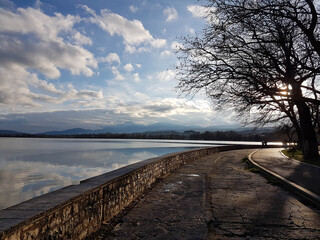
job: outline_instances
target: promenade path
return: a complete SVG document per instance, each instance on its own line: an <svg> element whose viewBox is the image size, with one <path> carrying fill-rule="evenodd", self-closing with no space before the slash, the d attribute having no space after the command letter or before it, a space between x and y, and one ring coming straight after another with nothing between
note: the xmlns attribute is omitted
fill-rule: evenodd
<svg viewBox="0 0 320 240"><path fill-rule="evenodd" d="M270 184L266 179L259 174L246 170L242 159L252 152L252 150L235 150L212 155L182 167L163 179L132 208L110 232L103 227L90 239L231 239L320 239L320 211L302 203L293 195L281 187Z"/></svg>

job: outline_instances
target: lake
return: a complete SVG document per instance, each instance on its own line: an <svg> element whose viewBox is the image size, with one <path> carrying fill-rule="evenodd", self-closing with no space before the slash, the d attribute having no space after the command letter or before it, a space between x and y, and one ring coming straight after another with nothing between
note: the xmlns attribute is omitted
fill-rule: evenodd
<svg viewBox="0 0 320 240"><path fill-rule="evenodd" d="M214 146L218 144L254 144L261 145L261 143L243 142L196 141L178 140L154 140L102 139L79 139L35 138L0 138L0 210L29 199L72 184L78 184L81 180L102 174L139 161L169 153L202 147Z"/></svg>

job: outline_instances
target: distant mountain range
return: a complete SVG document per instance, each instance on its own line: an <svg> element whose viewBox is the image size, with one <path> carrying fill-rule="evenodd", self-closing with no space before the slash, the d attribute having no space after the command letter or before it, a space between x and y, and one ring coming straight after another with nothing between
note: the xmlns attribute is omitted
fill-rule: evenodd
<svg viewBox="0 0 320 240"><path fill-rule="evenodd" d="M216 127L204 128L197 126L187 126L172 124L163 123L159 123L148 125L142 125L131 123L126 123L124 124L112 125L104 127L105 128L95 130L78 128L70 129L62 131L52 131L41 133L47 135L67 135L88 134L92 134L115 133L119 133L117 134L126 133L140 133L147 132L170 131L176 131L178 132L191 130L198 131L204 131L208 130L212 131L213 129L218 130L228 130L237 128L237 126L222 126Z"/></svg>
<svg viewBox="0 0 320 240"><path fill-rule="evenodd" d="M114 125L107 126L101 129L91 130L93 129L74 128L61 131L50 131L37 134L40 135L56 136L71 135L96 134L110 133L117 134L126 133L140 133L149 132L172 131L180 132L187 131L201 131L199 132L208 131L230 131L230 130L244 133L253 131L253 128L244 128L237 125L214 126L208 127L190 126L186 126L174 124L164 123L159 123L148 125L142 125L131 123L126 123L122 124ZM23 133L14 131L6 130L0 130L0 135L23 135L29 133ZM258 132L263 132L268 131L268 129L264 129L263 131L261 130Z"/></svg>
<svg viewBox="0 0 320 240"><path fill-rule="evenodd" d="M26 134L24 133L15 131L7 130L0 130L0 135L17 135Z"/></svg>

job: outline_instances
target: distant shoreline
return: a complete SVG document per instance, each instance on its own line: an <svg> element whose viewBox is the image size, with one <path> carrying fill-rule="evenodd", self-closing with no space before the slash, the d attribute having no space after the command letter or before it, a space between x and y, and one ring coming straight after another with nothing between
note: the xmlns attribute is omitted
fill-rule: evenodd
<svg viewBox="0 0 320 240"><path fill-rule="evenodd" d="M58 135L36 134L19 133L5 134L0 134L0 137L13 138L73 138L96 139L157 139L180 140L192 140L233 141L253 141L257 142L266 141L279 142L283 141L284 137L274 132L250 134L245 134L234 131L213 131L211 132L207 131L203 132L189 131L182 132L168 131L160 131L158 132L129 133L112 133L90 134L72 134L66 135L62 134Z"/></svg>

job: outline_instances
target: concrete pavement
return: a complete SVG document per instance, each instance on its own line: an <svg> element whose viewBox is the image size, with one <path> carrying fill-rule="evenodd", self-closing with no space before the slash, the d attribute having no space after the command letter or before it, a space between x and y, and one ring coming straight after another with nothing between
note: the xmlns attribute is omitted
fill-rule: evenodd
<svg viewBox="0 0 320 240"><path fill-rule="evenodd" d="M184 166L172 173L162 180L131 209L122 217L111 231L106 227L102 227L100 231L87 239L320 239L320 211L297 200L296 196L279 186L269 184L267 180L259 174L254 173L245 169L242 159L250 154L253 150L236 150L211 155L190 164Z"/></svg>

